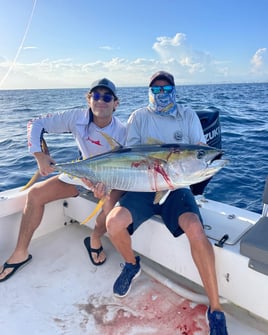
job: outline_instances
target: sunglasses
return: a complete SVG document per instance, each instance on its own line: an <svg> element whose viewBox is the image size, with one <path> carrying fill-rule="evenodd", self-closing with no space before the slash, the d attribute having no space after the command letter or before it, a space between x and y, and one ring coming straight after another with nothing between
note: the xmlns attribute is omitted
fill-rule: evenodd
<svg viewBox="0 0 268 335"><path fill-rule="evenodd" d="M155 94L159 94L161 91L162 89L164 93L171 93L173 90L174 86L170 85L166 85L164 86L154 86L150 87L152 93Z"/></svg>
<svg viewBox="0 0 268 335"><path fill-rule="evenodd" d="M111 102L114 98L112 94L107 93L103 94L103 95L97 92L93 92L92 95L93 100L95 101L99 101L101 99L106 103L107 103Z"/></svg>

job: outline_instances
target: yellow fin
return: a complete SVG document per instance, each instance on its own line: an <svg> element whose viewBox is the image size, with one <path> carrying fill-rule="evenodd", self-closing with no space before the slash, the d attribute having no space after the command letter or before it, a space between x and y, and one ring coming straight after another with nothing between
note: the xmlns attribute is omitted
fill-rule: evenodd
<svg viewBox="0 0 268 335"><path fill-rule="evenodd" d="M93 212L85 219L80 223L81 225L86 224L89 220L93 218L102 207L106 199L106 197L105 197L101 199L100 200L96 206Z"/></svg>
<svg viewBox="0 0 268 335"><path fill-rule="evenodd" d="M115 150L114 149L122 147L122 145L113 138L111 137L107 134L101 131L99 131L101 134L107 141L111 147L111 150Z"/></svg>
<svg viewBox="0 0 268 335"><path fill-rule="evenodd" d="M19 191L23 191L27 189L31 186L39 179L40 175L39 171L38 169L26 185L22 187L23 188Z"/></svg>
<svg viewBox="0 0 268 335"><path fill-rule="evenodd" d="M150 137L148 137L146 141L146 144L162 144L165 143L157 139Z"/></svg>

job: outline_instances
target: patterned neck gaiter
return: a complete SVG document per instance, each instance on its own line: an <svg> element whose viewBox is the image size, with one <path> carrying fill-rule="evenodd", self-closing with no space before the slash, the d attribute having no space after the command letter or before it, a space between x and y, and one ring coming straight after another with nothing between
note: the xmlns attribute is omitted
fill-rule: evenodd
<svg viewBox="0 0 268 335"><path fill-rule="evenodd" d="M150 111L162 116L175 116L177 113L176 96L176 92L175 87L171 93L165 93L153 94L150 88L149 89L149 103L148 108Z"/></svg>

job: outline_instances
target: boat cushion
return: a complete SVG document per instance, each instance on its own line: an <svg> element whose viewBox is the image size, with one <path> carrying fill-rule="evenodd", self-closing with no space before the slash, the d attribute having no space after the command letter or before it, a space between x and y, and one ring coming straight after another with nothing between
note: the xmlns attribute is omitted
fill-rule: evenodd
<svg viewBox="0 0 268 335"><path fill-rule="evenodd" d="M268 275L268 217L261 217L253 227L245 234L241 240L240 245L240 252L241 254L250 258L249 266L253 269L260 272L264 273Z"/></svg>

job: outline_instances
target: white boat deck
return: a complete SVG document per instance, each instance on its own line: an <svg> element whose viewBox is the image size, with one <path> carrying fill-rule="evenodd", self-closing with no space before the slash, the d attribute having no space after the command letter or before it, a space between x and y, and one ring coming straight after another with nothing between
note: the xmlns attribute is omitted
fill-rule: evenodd
<svg viewBox="0 0 268 335"><path fill-rule="evenodd" d="M148 275L143 271L140 277L136 279L128 296L122 299L113 297L112 288L114 281L121 270L119 265L122 260L106 236L103 240L103 244L107 257L106 263L100 267L92 266L82 240L91 233L88 227L73 223L32 241L30 249L34 260L9 280L0 284L0 332L4 335L16 335L20 334L41 335L139 335L147 334L160 335L208 335L208 329L205 318L206 306L196 304L181 297ZM268 334L262 326L246 317L235 318L226 312L229 335L261 335ZM13 245L1 252L1 262L8 258Z"/></svg>

